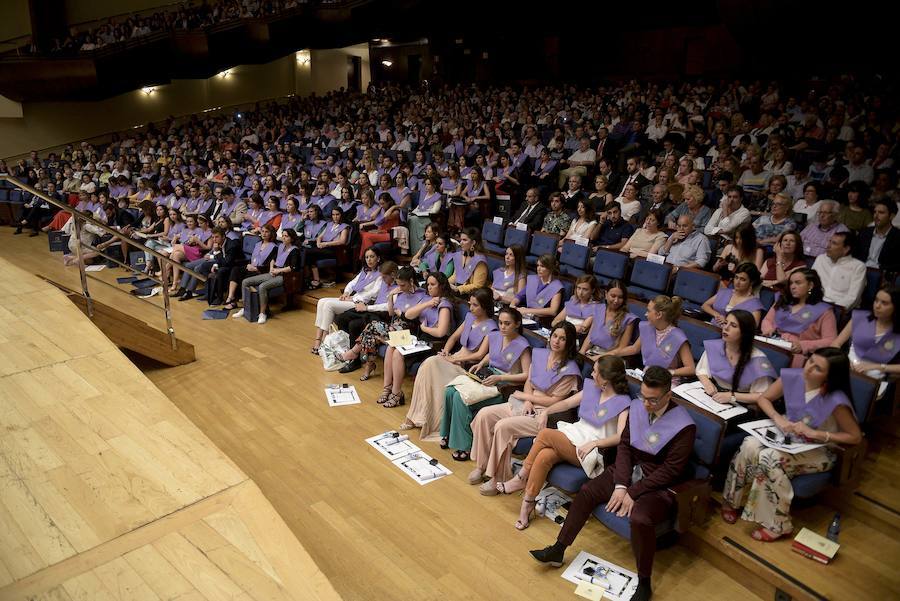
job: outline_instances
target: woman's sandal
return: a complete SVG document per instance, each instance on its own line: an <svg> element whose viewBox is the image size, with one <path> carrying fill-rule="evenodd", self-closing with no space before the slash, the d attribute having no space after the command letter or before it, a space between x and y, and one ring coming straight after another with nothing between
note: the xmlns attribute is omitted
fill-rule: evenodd
<svg viewBox="0 0 900 601"><path fill-rule="evenodd" d="M229 311L237 308L237 304L236 300L226 300L225 305L224 303L223 309Z"/></svg>
<svg viewBox="0 0 900 601"><path fill-rule="evenodd" d="M318 289L321 287L321 283L317 280L312 280L310 283L309 288L312 290Z"/></svg>
<svg viewBox="0 0 900 601"><path fill-rule="evenodd" d="M505 482L498 482L496 485L497 491L503 494L511 494L519 491L525 488L525 481L517 474L509 480ZM514 489L509 486L515 486L514 482L522 485Z"/></svg>
<svg viewBox="0 0 900 601"><path fill-rule="evenodd" d="M722 506L720 510L721 517L725 522L729 524L733 524L737 522L739 514L737 509L724 506Z"/></svg>
<svg viewBox="0 0 900 601"><path fill-rule="evenodd" d="M463 462L470 460L470 452L463 450L455 450L451 455L452 459L456 461Z"/></svg>
<svg viewBox="0 0 900 601"><path fill-rule="evenodd" d="M515 524L516 529L521 531L527 529L530 525L533 516L535 511L536 499L527 500L523 498L523 505L531 505L531 509L528 513L527 521L522 522L521 518L516 521Z"/></svg>
<svg viewBox="0 0 900 601"><path fill-rule="evenodd" d="M366 362L364 373L360 377L360 381L366 381L372 377L375 373L376 365L375 361L370 360ZM380 401L381 404L385 401ZM390 388L388 386L388 391Z"/></svg>
<svg viewBox="0 0 900 601"><path fill-rule="evenodd" d="M449 448L449 438L447 437L442 437L440 440L440 448L445 450Z"/></svg>
<svg viewBox="0 0 900 601"><path fill-rule="evenodd" d="M310 348L310 353L314 355L317 355L319 351L319 345L317 344Z"/></svg>
<svg viewBox="0 0 900 601"><path fill-rule="evenodd" d="M388 399L392 392L392 386L389 385L384 387L383 391L376 401L379 404L384 404Z"/></svg>
<svg viewBox="0 0 900 601"><path fill-rule="evenodd" d="M390 394L387 400L383 405L384 408L394 408L405 404L405 395L403 391L398 392Z"/></svg>
<svg viewBox="0 0 900 601"><path fill-rule="evenodd" d="M791 532L787 532L776 535L771 535L764 527L759 527L751 533L751 537L756 540L762 542L773 542L791 534Z"/></svg>

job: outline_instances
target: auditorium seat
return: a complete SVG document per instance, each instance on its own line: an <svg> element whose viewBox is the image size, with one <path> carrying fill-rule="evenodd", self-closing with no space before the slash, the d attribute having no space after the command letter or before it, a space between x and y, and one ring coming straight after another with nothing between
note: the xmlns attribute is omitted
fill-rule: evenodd
<svg viewBox="0 0 900 601"><path fill-rule="evenodd" d="M630 295L644 301L652 300L655 296L668 293L669 282L673 267L669 263L660 264L637 258L634 262L628 288Z"/></svg>
<svg viewBox="0 0 900 601"><path fill-rule="evenodd" d="M536 265L537 259L541 256L546 254L555 255L559 239L557 235L544 232L536 232L532 235L530 245L527 250L526 263L530 266Z"/></svg>
<svg viewBox="0 0 900 601"><path fill-rule="evenodd" d="M603 249L599 249L596 254L593 265L593 273L595 277L601 285L606 285L612 280L626 281L629 262L629 256L621 252Z"/></svg>
<svg viewBox="0 0 900 601"><path fill-rule="evenodd" d="M562 252L560 258L560 272L565 275L579 276L584 274L587 268L590 250L588 246L583 246L578 244L571 240L567 240L563 245Z"/></svg>
<svg viewBox="0 0 900 601"><path fill-rule="evenodd" d="M683 267L678 270L675 277L672 294L683 299L683 308L698 313L700 312L702 304L714 295L720 287L721 277L713 273L697 269Z"/></svg>
<svg viewBox="0 0 900 601"><path fill-rule="evenodd" d="M495 223L491 220L484 220L482 230L482 240L484 248L490 251L502 254L506 251L503 245L505 231L502 224Z"/></svg>

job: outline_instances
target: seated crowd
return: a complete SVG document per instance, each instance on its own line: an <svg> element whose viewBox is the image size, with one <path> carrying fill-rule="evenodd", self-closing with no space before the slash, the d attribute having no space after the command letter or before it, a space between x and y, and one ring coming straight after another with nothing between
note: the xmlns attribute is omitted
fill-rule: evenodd
<svg viewBox="0 0 900 601"><path fill-rule="evenodd" d="M184 266L211 276L202 296L242 317L252 290L258 294L259 324L267 321L269 294L293 272L315 289L330 258L340 266L359 262L359 272L336 297L318 300L311 352L317 353L332 325L350 334L343 374L365 367L361 380L374 377L383 354L382 407L405 406L404 380L415 371L409 410L398 429L413 430L474 465L468 479L485 497L525 490L516 529L527 528L549 471L560 462L582 467L590 479L577 494L556 543L532 553L538 561L559 564L596 505L628 519L640 583L635 599L649 599L656 525L672 513L671 487L684 479L697 430L690 415L673 397L673 386L697 378L715 402L745 405L750 419L771 418L784 433L826 445L795 456L769 449L748 436L725 462L722 519L755 521L754 539L771 542L791 533L791 477L830 470L836 462L833 444L855 445L862 435L850 403L850 370L876 377L899 373L898 232L894 123L881 123L877 105L843 80L799 100L755 84L642 86L634 82L600 90L576 90L563 101L546 89L382 89L368 99L339 94L272 105L239 118L205 117L117 140L102 149L86 144L42 160L35 154L9 169L16 176L158 250ZM590 271L574 279L560 274L560 261L571 247L716 274L722 285L698 310L722 331L697 350L679 325L683 300L666 292L649 296L641 315L634 312L627 280L600 282ZM549 234L554 244L535 256L521 244L486 252L480 226L497 220L509 231ZM24 202L17 231L72 228L37 196ZM776 373L753 337L775 337L791 353L791 366ZM431 350L406 356L385 343L391 331L412 330ZM161 275L182 300L197 295L197 280L162 266ZM521 470L513 475L511 456L519 438L535 438ZM625 362L644 370L638 400L629 392ZM93 243L110 243L96 232L81 232Z"/></svg>

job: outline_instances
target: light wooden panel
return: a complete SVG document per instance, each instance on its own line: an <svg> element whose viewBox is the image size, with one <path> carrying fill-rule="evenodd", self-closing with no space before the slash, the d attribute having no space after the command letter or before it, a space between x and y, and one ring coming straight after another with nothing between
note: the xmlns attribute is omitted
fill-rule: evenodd
<svg viewBox="0 0 900 601"><path fill-rule="evenodd" d="M0 599L169 599L175 591L187 598L308 599L338 599L336 593L255 484L165 397L58 289L0 258L0 475Z"/></svg>

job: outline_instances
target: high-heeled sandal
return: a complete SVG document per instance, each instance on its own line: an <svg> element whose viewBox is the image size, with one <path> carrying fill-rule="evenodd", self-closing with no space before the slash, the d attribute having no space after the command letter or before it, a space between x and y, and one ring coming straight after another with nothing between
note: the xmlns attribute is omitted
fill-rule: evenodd
<svg viewBox="0 0 900 601"><path fill-rule="evenodd" d="M439 445L441 449L445 450L449 448L449 437L441 437Z"/></svg>
<svg viewBox="0 0 900 601"><path fill-rule="evenodd" d="M521 518L516 521L515 524L516 529L520 531L527 529L530 525L533 516L535 511L536 499L531 499L531 500L523 498L523 504L527 507L530 503L531 508L528 512L527 522L522 522Z"/></svg>
<svg viewBox="0 0 900 601"><path fill-rule="evenodd" d="M409 430L414 429L418 426L411 422L407 419L402 423L400 425L397 429L399 431L405 431Z"/></svg>
<svg viewBox="0 0 900 601"><path fill-rule="evenodd" d="M376 401L379 404L383 404L386 402L392 391L392 386L389 385L384 387L383 391Z"/></svg>
<svg viewBox="0 0 900 601"><path fill-rule="evenodd" d="M383 405L384 408L394 408L405 404L405 395L402 390L399 392L390 394L387 400Z"/></svg>
<svg viewBox="0 0 900 601"><path fill-rule="evenodd" d="M751 537L755 540L762 542L774 542L782 538L791 534L793 532L786 532L776 535L772 535L764 527L759 527L751 533Z"/></svg>
<svg viewBox="0 0 900 601"><path fill-rule="evenodd" d="M498 482L496 485L498 492L505 494L511 494L519 491L525 488L525 481L518 473L509 480L504 482ZM514 483L512 481L516 481L521 483L521 487L518 488L508 489L506 485Z"/></svg>
<svg viewBox="0 0 900 601"><path fill-rule="evenodd" d="M724 506L721 506L720 513L723 520L724 521L729 524L733 524L737 522L739 515L737 509Z"/></svg>
<svg viewBox="0 0 900 601"><path fill-rule="evenodd" d="M360 381L366 381L371 378L375 374L376 364L374 360L368 360L366 364L364 372L360 377ZM385 401L379 401L383 403ZM388 386L388 391L390 388Z"/></svg>

